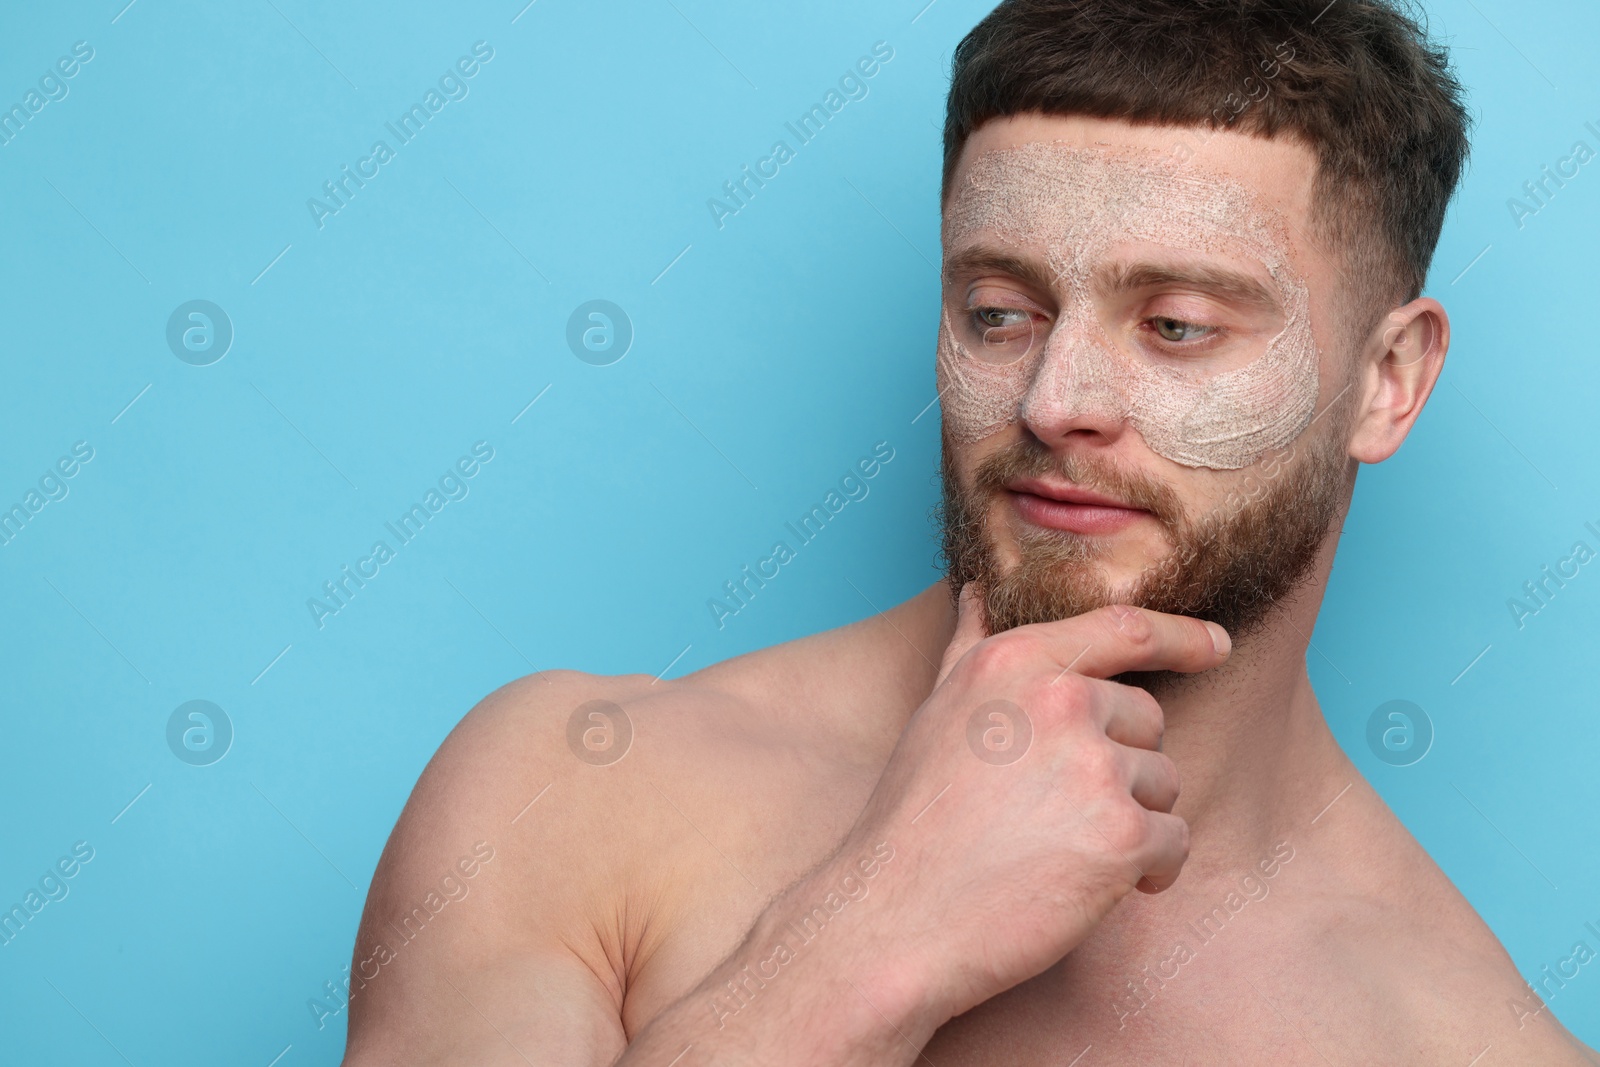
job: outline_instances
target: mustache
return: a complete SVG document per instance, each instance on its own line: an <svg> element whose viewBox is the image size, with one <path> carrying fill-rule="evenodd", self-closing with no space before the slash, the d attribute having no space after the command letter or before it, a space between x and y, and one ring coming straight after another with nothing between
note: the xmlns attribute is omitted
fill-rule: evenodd
<svg viewBox="0 0 1600 1067"><path fill-rule="evenodd" d="M973 493L986 498L1002 491L1009 482L1025 478L1064 480L1084 489L1103 494L1149 512L1169 531L1182 529L1185 510L1175 490L1148 474L1121 466L1104 458L1081 452L1057 454L1036 437L1028 437L1005 447L979 464L974 473Z"/></svg>

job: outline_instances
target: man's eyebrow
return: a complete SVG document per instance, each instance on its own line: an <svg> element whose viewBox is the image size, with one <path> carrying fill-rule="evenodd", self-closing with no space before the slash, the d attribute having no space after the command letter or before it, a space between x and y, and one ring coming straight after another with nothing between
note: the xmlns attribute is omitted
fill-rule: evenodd
<svg viewBox="0 0 1600 1067"><path fill-rule="evenodd" d="M1019 279L1046 293L1053 292L1056 282L1049 269L1042 263L1005 252L981 247L971 247L948 255L945 260L943 272L946 282L957 275L987 273L1007 275Z"/></svg>
<svg viewBox="0 0 1600 1067"><path fill-rule="evenodd" d="M1271 290L1250 275L1224 267L1207 264L1194 264L1177 267L1146 263L1119 263L1113 265L1096 279L1095 288L1103 294L1116 295L1162 286L1181 285L1216 294L1238 303L1270 311L1282 310L1282 303Z"/></svg>
<svg viewBox="0 0 1600 1067"><path fill-rule="evenodd" d="M1271 290L1249 274L1223 267L1207 264L1168 266L1151 263L1117 263L1096 279L1095 288L1103 294L1114 295L1163 286L1184 285L1269 311L1281 311L1282 303ZM1006 252L978 246L955 252L946 258L943 272L946 280L965 274L993 273L1011 276L1047 293L1054 290L1057 281L1043 263Z"/></svg>

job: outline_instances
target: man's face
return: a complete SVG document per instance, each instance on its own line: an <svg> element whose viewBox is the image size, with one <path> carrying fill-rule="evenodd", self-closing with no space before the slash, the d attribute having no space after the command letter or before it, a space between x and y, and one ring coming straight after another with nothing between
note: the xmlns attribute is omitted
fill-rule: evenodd
<svg viewBox="0 0 1600 1067"><path fill-rule="evenodd" d="M958 164L944 217L945 271L938 372L943 418L945 547L953 586L981 583L991 632L1123 602L1214 620L1239 636L1258 626L1269 608L1308 574L1350 488L1349 405L1338 405L1352 362L1318 341L1335 336L1333 291L1340 264L1309 240L1315 155L1300 144L1218 131L1196 152L1174 153L1187 131L1095 119L1030 115L990 121L970 136Z"/></svg>

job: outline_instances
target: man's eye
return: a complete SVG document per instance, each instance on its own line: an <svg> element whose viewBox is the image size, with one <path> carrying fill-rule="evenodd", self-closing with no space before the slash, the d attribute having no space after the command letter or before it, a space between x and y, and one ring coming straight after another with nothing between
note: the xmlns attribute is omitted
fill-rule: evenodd
<svg viewBox="0 0 1600 1067"><path fill-rule="evenodd" d="M1025 310L991 307L980 307L973 310L974 317L979 325L986 328L1002 328L1021 325L1029 321L1030 317Z"/></svg>
<svg viewBox="0 0 1600 1067"><path fill-rule="evenodd" d="M1163 318L1159 317L1152 320L1156 330L1163 339L1175 343L1206 336L1215 331L1215 327L1203 326L1172 318Z"/></svg>
<svg viewBox="0 0 1600 1067"><path fill-rule="evenodd" d="M1035 322L1035 315L1026 309L985 306L978 306L967 309L977 342L969 350L970 354L981 361L995 365L1009 365L1034 352L1043 340L1045 329Z"/></svg>

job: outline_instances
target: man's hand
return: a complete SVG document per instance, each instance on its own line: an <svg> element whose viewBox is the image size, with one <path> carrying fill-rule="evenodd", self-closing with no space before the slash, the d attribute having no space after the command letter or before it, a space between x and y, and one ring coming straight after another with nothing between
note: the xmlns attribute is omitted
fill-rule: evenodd
<svg viewBox="0 0 1600 1067"><path fill-rule="evenodd" d="M873 981L909 1019L928 1013L938 1024L1044 970L1078 945L1131 888L1155 893L1173 884L1189 851L1188 827L1170 812L1180 791L1176 766L1159 751L1164 728L1162 708L1147 691L1105 680L1126 671L1200 671L1223 663L1232 647L1226 631L1212 623L1124 606L1107 607L1078 617L983 636L981 602L970 585L961 595L957 625L933 692L908 722L873 795L839 853L843 861L884 840L896 850L886 885L874 885L873 936L888 970Z"/></svg>
<svg viewBox="0 0 1600 1067"><path fill-rule="evenodd" d="M1106 680L1127 671L1201 671L1223 663L1232 645L1223 628L1199 620L1121 606L985 637L978 591L968 588L961 597L957 624L934 690L908 721L863 812L832 857L780 894L757 919L743 943L689 994L645 1028L617 1065L665 1062L691 1046L702 1063L909 1065L943 1022L1044 970L1079 944L1131 888L1157 893L1174 882L1188 853L1188 826L1171 812L1179 790L1175 765L1159 752L1164 726L1162 708L1146 691ZM842 888L861 894L826 919L826 928L789 963L773 947L793 943L797 926ZM734 1014L712 1007L724 995L749 1005Z"/></svg>

